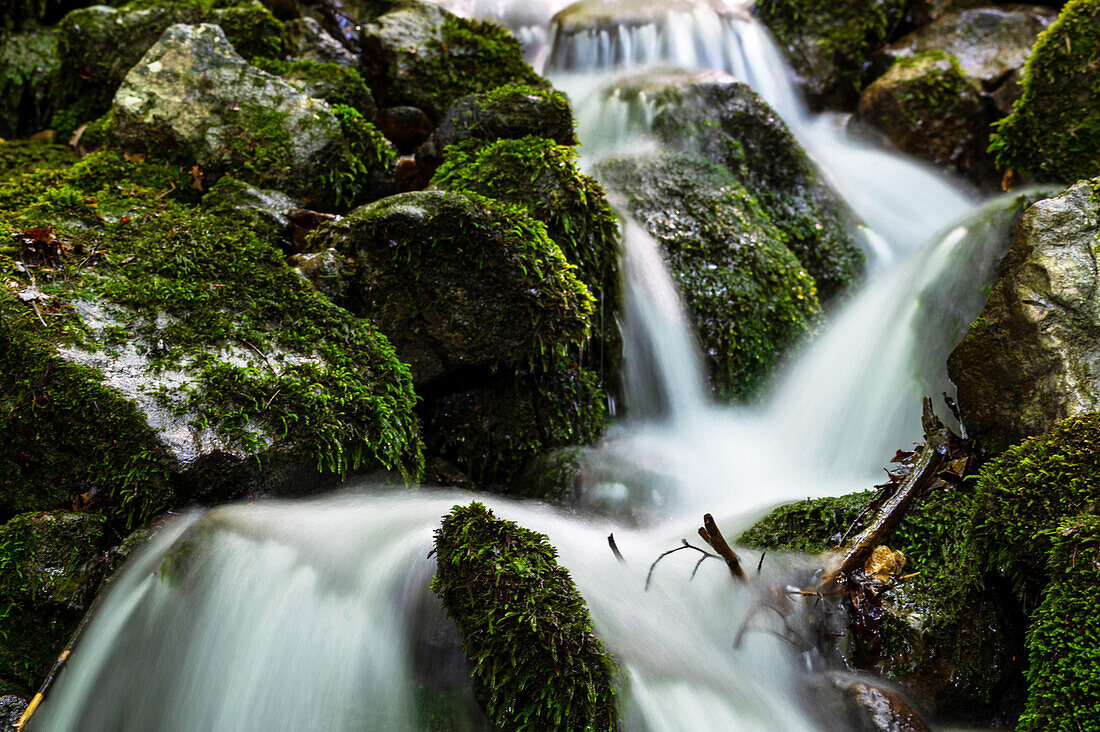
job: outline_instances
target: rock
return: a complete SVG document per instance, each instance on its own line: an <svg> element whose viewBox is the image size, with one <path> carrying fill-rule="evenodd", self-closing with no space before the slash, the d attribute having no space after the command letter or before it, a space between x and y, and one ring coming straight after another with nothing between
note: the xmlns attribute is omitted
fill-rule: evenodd
<svg viewBox="0 0 1100 732"><path fill-rule="evenodd" d="M984 7L951 11L944 14L929 24L891 44L883 53L886 58L895 60L909 58L928 52L940 52L954 56L964 77L977 83L983 91L994 93L1012 73L1023 66L1039 34L1054 21L1057 12L1046 6L1010 5L1001 7Z"/></svg>
<svg viewBox="0 0 1100 732"><path fill-rule="evenodd" d="M97 5L73 11L67 15L58 26L60 64L58 114L54 124L64 135L107 111L118 87L128 72L158 40L168 27L175 24L214 23L220 25L236 52L249 59L261 56L282 57L281 25L260 3L253 0L224 8L203 10L199 4L176 3L152 3L136 0L118 9Z"/></svg>
<svg viewBox="0 0 1100 732"><path fill-rule="evenodd" d="M371 93L357 69L330 63L321 63L310 60L287 61L262 58L251 61L252 65L277 76L289 82L308 95L325 101L331 105L345 105L358 111L367 122L375 123L377 116L377 108Z"/></svg>
<svg viewBox="0 0 1100 732"><path fill-rule="evenodd" d="M351 263L348 258L331 247L322 251L298 254L289 259L292 266L320 292L330 299L338 299L346 293L350 284L349 279L352 272Z"/></svg>
<svg viewBox="0 0 1100 732"><path fill-rule="evenodd" d="M452 104L429 140L416 151L417 163L435 168L442 161L446 147L470 139L487 141L534 136L544 138L566 146L577 145L572 114L568 99L561 92L527 86L505 86L480 94L468 95Z"/></svg>
<svg viewBox="0 0 1100 732"><path fill-rule="evenodd" d="M727 170L755 196L763 210L781 232L787 246L814 278L823 303L839 295L863 270L863 253L849 233L856 220L836 193L825 182L776 113L745 84L728 75L714 72L687 72L668 70L624 77L602 92L615 93L631 112L651 120L652 132L661 140L676 147L696 151Z"/></svg>
<svg viewBox="0 0 1100 732"><path fill-rule="evenodd" d="M1010 115L999 124L991 146L1001 167L1022 172L1042 181L1068 183L1100 175L1100 108L1094 102L1100 95L1100 0L1069 0L1062 9L1056 21L1037 42L1024 67L1023 93Z"/></svg>
<svg viewBox="0 0 1100 732"><path fill-rule="evenodd" d="M811 105L816 108L849 109L854 106L864 81L862 75L864 63L889 40L889 34L905 16L906 0L840 0L760 0L756 6L757 13L783 47Z"/></svg>
<svg viewBox="0 0 1100 732"><path fill-rule="evenodd" d="M295 245L291 218L301 208L296 201L280 191L258 188L230 176L223 176L202 198L202 208L224 217L238 216L250 223L253 229L262 239L277 244L286 251L292 251Z"/></svg>
<svg viewBox="0 0 1100 732"><path fill-rule="evenodd" d="M469 94L487 91L505 84L526 84L546 89L548 83L534 71L523 58L518 42L509 32L491 23L460 18L435 5L414 0L406 0L362 29L362 69L367 83L384 106L410 106L420 108L434 121L440 120L446 109L456 100Z"/></svg>
<svg viewBox="0 0 1100 732"><path fill-rule="evenodd" d="M459 369L490 368L506 364L522 364L537 358L551 344L582 342L594 307L590 293L572 273L558 246L547 238L543 227L524 216L518 208L444 192L409 192L362 207L319 231L312 244L318 250L331 247L354 260L351 285L341 301L353 312L378 324L392 339L402 360L410 365L415 382L421 386Z"/></svg>
<svg viewBox="0 0 1100 732"><path fill-rule="evenodd" d="M473 139L448 147L446 161L437 171L431 182L433 188L483 196L523 207L532 218L545 224L549 236L559 247L568 262L576 267L576 277L584 283L601 306L590 334L594 340L585 351L583 366L598 370L604 383L615 380L620 358L620 339L616 317L620 301L618 225L601 185L578 171L575 150L542 138L483 140Z"/></svg>
<svg viewBox="0 0 1100 732"><path fill-rule="evenodd" d="M29 703L29 699L22 696L11 694L6 694L0 697L0 725L10 728L15 726L18 722Z"/></svg>
<svg viewBox="0 0 1100 732"><path fill-rule="evenodd" d="M658 241L685 302L717 392L729 399L750 396L779 360L784 348L811 332L820 314L815 283L786 246L782 235L753 196L729 171L697 154L667 152L655 157L612 158L597 165L596 174L614 194L625 197L628 212Z"/></svg>
<svg viewBox="0 0 1100 732"><path fill-rule="evenodd" d="M391 470L415 479L423 465L411 381L386 340L372 326L333 306L285 263L282 251L259 237L238 214L219 215L170 200L168 193L187 189L171 166L127 161L112 152L89 154L69 170L27 176L0 190L0 209L7 221L53 226L28 232L16 257L37 268L36 288L6 250L0 254L0 440L8 447L0 455L1 507L6 514L90 501L120 527L139 526L165 508L193 501L225 500L254 493L302 493L333 485L354 470Z"/></svg>
<svg viewBox="0 0 1100 732"><path fill-rule="evenodd" d="M378 132L355 111L338 105L333 107L304 93L285 81L253 67L233 51L218 25L173 25L128 74L116 93L106 134L113 145L126 150L165 155L186 166L197 166L206 177L229 173L257 186L276 188L318 207L348 205L364 194L378 194L383 180L392 180L394 153Z"/></svg>
<svg viewBox="0 0 1100 732"><path fill-rule="evenodd" d="M989 190L997 189L1001 180L991 154L987 152L992 116L983 97L979 84L963 72L957 59L949 53L934 51L901 58L862 92L854 121L877 128L902 151L928 161Z"/></svg>
<svg viewBox="0 0 1100 732"><path fill-rule="evenodd" d="M318 63L330 63L349 68L357 67L358 61L357 57L325 30L317 20L309 17L300 17L285 24L283 34L286 53L295 59L311 61Z"/></svg>
<svg viewBox="0 0 1100 732"><path fill-rule="evenodd" d="M56 33L47 29L36 29L17 34L0 33L0 139L26 137L48 127L54 111L54 86L59 64Z"/></svg>
<svg viewBox="0 0 1100 732"><path fill-rule="evenodd" d="M849 701L860 724L857 729L869 732L931 732L931 728L926 724L907 699L898 691L869 683L863 682L848 685L846 690Z"/></svg>
<svg viewBox="0 0 1100 732"><path fill-rule="evenodd" d="M434 126L423 111L414 107L400 106L383 109L379 116L378 125L383 134L396 145L399 151L406 154L410 153L427 140L434 130Z"/></svg>
<svg viewBox="0 0 1100 732"><path fill-rule="evenodd" d="M515 495L568 506L576 505L582 492L586 468L586 448L578 447L568 447L547 452L530 462L516 479L512 491Z"/></svg>
<svg viewBox="0 0 1100 732"><path fill-rule="evenodd" d="M591 618L567 571L555 561L556 552L545 536L497 518L479 502L467 506L455 506L435 533L437 568L432 587L461 633L467 658L481 660L481 664L472 661L474 694L495 729L599 729L613 732L619 728L612 687L613 665L610 657L591 631Z"/></svg>
<svg viewBox="0 0 1100 732"><path fill-rule="evenodd" d="M1031 435L1045 432L1067 416L1100 410L1100 354L1096 353L1096 333L1100 323L1100 304L1095 295L1098 285L1093 247L1100 225L1096 189L1100 181L1082 181L1058 196L1038 202L1022 215L1011 248L1001 263L1001 279L992 290L987 305L948 358L948 374L958 388L958 401L966 431L994 452Z"/></svg>

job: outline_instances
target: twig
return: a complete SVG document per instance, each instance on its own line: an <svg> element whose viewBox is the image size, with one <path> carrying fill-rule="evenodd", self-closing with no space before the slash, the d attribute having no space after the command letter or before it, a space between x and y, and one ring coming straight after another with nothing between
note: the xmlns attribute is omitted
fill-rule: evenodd
<svg viewBox="0 0 1100 732"><path fill-rule="evenodd" d="M718 528L711 514L707 513L704 517L704 526L699 529L699 535L725 560L732 575L739 580L746 580L739 558L731 548Z"/></svg>
<svg viewBox="0 0 1100 732"><path fill-rule="evenodd" d="M703 559L709 558L721 558L720 556L712 554L703 549L690 544L686 539L681 539L682 546L663 552L651 565L647 574L645 589L647 592L650 585L653 572L659 561L668 555L686 549L691 549L699 552L704 555L696 565L695 570L691 573L694 578L695 572Z"/></svg>
<svg viewBox="0 0 1100 732"><path fill-rule="evenodd" d="M607 540L611 550L616 558L619 562L625 564L625 560L623 556L619 550L616 544L613 533L608 535Z"/></svg>
<svg viewBox="0 0 1100 732"><path fill-rule="evenodd" d="M760 574L764 558L766 556L766 552L762 552L758 562L757 571L758 576Z"/></svg>

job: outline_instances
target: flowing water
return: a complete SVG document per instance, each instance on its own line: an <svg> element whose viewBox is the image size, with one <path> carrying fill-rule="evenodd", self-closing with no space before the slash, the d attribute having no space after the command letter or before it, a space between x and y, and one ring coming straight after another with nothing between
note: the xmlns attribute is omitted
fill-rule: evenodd
<svg viewBox="0 0 1100 732"><path fill-rule="evenodd" d="M949 390L943 367L948 350L980 308L1015 201L994 201L981 208L965 188L920 165L847 138L842 117L807 113L772 42L745 9L678 1L655 11L652 3L634 1L607 9L593 27L549 23L556 6L499 1L457 8L510 24L554 81L574 97L586 161L642 145L653 110L646 100L625 102L614 91L622 67L670 64L732 73L749 82L778 112L863 222L870 268L867 285L830 319L830 329L803 350L759 404L735 408L712 405L685 316L656 244L630 221L624 227L626 395L635 419L615 426L588 459L584 505L613 519L482 496L498 515L549 535L592 610L596 630L622 665L621 715L628 730L796 730L845 728L809 711L821 660L776 613L754 611L769 602L769 588L805 581L809 559L768 557L758 582L735 587L720 562L707 562L689 582L695 558L676 553L660 564L650 591L644 591L646 570L658 554L692 535L703 510L714 513L728 535L735 535L768 507L785 500L868 488L887 457L919 436L919 396ZM325 499L223 507L170 520L115 581L34 723L35 730L429 730L429 716L450 715L451 729L480 729L454 634L430 592L432 532L450 506L472 495L359 488ZM616 563L605 541L613 530L627 563Z"/></svg>

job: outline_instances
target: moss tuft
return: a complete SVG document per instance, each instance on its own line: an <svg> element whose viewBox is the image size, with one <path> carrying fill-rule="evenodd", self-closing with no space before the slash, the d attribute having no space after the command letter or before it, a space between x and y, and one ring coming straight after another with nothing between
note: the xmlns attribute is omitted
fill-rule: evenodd
<svg viewBox="0 0 1100 732"><path fill-rule="evenodd" d="M494 728L513 730L617 730L613 686L614 664L592 632L590 616L567 571L557 563L557 553L545 536L497 518L483 505L475 502L468 506L455 506L435 534L437 569L432 586L462 634L464 648L471 664L476 696Z"/></svg>
<svg viewBox="0 0 1100 732"><path fill-rule="evenodd" d="M1067 184L1100 175L1100 109L1094 101L1100 97L1100 0L1069 0L1062 9L1058 18L1039 38L1024 67L1023 94L1014 105L1012 113L997 124L990 148L995 155L999 166L1028 173L1040 180Z"/></svg>

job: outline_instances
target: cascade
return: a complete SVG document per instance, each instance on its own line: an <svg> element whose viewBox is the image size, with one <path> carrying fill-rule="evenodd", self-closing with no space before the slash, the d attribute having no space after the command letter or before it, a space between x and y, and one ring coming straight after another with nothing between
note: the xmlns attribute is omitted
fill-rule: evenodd
<svg viewBox="0 0 1100 732"><path fill-rule="evenodd" d="M617 518L579 517L545 507L462 493L388 491L364 485L319 500L222 507L171 519L114 582L65 671L33 723L36 730L353 729L426 730L425 694L443 695L457 722L479 729L453 632L429 591L431 533L453 504L479 498L501 516L548 535L592 610L596 631L620 662L627 681L619 702L625 729L662 731L713 727L743 730L834 729L837 725L810 715L804 700L821 659L773 635L783 629L772 613L750 617L765 588L788 583L807 568L797 557L768 560L753 588L733 587L721 563L705 563L688 583L694 559L677 554L659 567L652 589L644 591L646 569L658 553L693 535L699 513L710 510L732 536L768 507L784 500L862 489L891 452L919 435L919 394L942 388L945 350L981 305L980 285L993 275L961 263L992 262L1004 201L993 202L966 221L955 223L975 208L975 196L923 166L848 139L837 115L811 115L802 107L777 50L746 10L713 3L631 3L619 18L609 7L566 23L548 23L555 7L494 2L457 7L511 24L554 81L574 98L587 162L613 152L625 139L638 150L653 116L653 101L617 96L614 73L626 65L663 63L735 73L753 86L778 112L867 227L869 280L756 406L729 408L711 404L683 311L654 242L633 222L624 224L626 395L637 419L613 426L604 443L589 452L592 474L584 505ZM617 565L604 540L612 529L628 563ZM733 639L747 621L750 631L735 652Z"/></svg>

